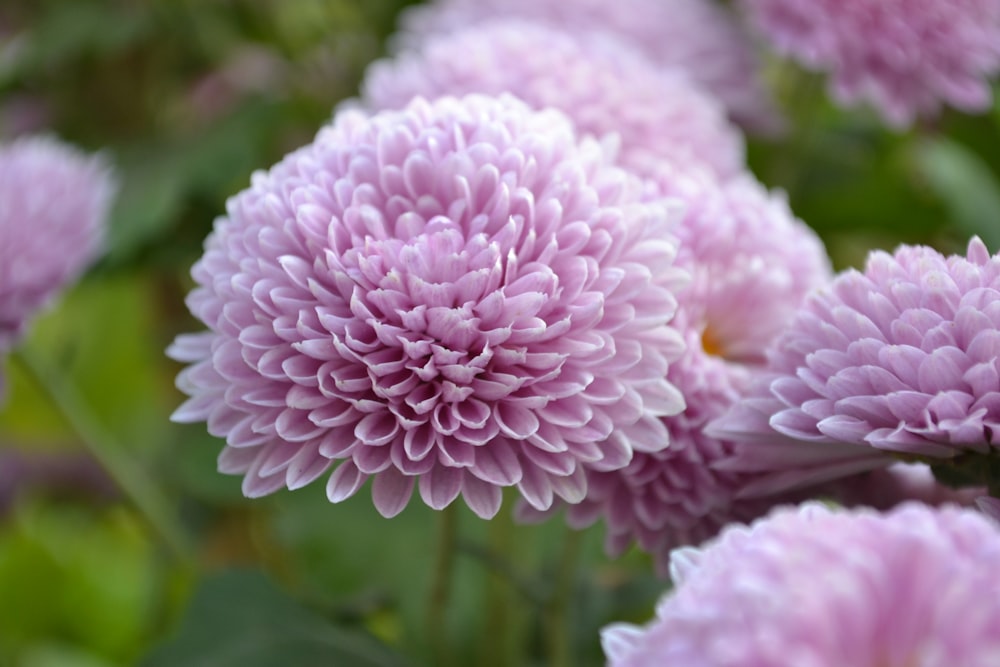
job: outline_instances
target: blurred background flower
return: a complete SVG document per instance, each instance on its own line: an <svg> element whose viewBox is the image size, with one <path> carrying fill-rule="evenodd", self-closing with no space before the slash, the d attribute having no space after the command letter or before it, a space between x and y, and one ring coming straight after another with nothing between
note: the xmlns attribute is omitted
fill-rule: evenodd
<svg viewBox="0 0 1000 667"><path fill-rule="evenodd" d="M620 147L617 157L621 165L643 175L664 159L680 164L701 163L727 178L744 170L743 138L714 97L702 89L680 68L662 70L612 33L595 35L585 42L557 28L525 20L496 18L473 24L371 65L362 84L362 102L373 109L398 108L417 95L428 97L473 93L496 94L511 93L537 109L556 108L570 116L580 134L602 138L615 133Z"/></svg>
<svg viewBox="0 0 1000 667"><path fill-rule="evenodd" d="M1000 649L1000 601L992 566L1000 552L1000 535L994 522L973 511L953 508L935 510L913 503L888 513L835 511L816 503L781 509L749 526L729 527L719 538L698 549L680 549L673 554L670 572L676 588L658 603L655 619L644 627L618 625L605 628L602 639L611 665L615 667L649 667L674 663L715 667L777 667L790 664L871 666L917 664L989 664Z"/></svg>
<svg viewBox="0 0 1000 667"><path fill-rule="evenodd" d="M851 107L863 101L873 106L894 127L903 128L920 119L935 117L944 103L967 112L983 112L993 106L989 80L1000 71L1000 3L995 0L777 0L741 0L751 21L779 53L791 56L808 68L830 73L829 89L836 102Z"/></svg>

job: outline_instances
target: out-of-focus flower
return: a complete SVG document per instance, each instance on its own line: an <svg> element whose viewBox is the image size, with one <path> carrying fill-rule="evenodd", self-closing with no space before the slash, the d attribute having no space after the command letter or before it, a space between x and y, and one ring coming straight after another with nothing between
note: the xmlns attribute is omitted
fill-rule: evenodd
<svg viewBox="0 0 1000 667"><path fill-rule="evenodd" d="M624 551L633 540L653 555L661 572L665 573L670 550L678 545L700 543L734 520L747 521L765 513L775 500L735 500L734 496L746 481L743 474L714 470L715 463L733 456L734 443L703 434L705 424L724 413L748 386L751 371L764 363L766 348L792 318L807 292L828 282L832 274L824 246L814 232L793 216L783 196L769 193L749 176L720 185L705 170L677 169L663 164L653 182L655 194L680 198L688 208L675 233L681 241L677 263L691 273L694 280L678 294L679 310L673 324L686 336L687 350L679 362L670 366L667 378L684 393L687 407L683 413L663 419L670 435L670 447L656 452L637 452L630 464L620 471L588 471L588 493L583 502L567 509L569 524L581 528L603 517L607 525L606 547L613 555ZM521 510L522 519L535 518L527 508Z"/></svg>
<svg viewBox="0 0 1000 667"><path fill-rule="evenodd" d="M344 111L310 145L291 154L229 202L192 274L199 285L187 299L192 312L209 326L208 332L178 337L170 355L191 364L179 377L179 386L192 397L173 416L178 421L207 421L210 433L227 438L219 469L244 476L243 492L252 497L307 484L335 466L326 488L332 503L351 497L370 476L375 507L386 517L403 510L416 483L426 504L441 509L460 495L478 516L491 517L499 509L502 487L515 485L532 506L548 507L556 496L577 503L587 491L583 463L622 468L636 450L656 450L669 444L660 417L683 410L683 398L667 380L668 367L682 352L681 338L668 326L685 273L671 266L677 248L669 232L678 212L667 200L647 201L637 179L612 165L597 141L579 141L568 119L557 111L536 112L512 97L473 96L425 101L419 98L403 109L373 115Z"/></svg>
<svg viewBox="0 0 1000 667"><path fill-rule="evenodd" d="M838 102L849 106L865 100L874 105L893 126L908 126L918 115L934 115L943 102L966 111L983 111L991 105L990 87L986 79L1000 71L1000 2L993 0L742 0L753 23L767 36L777 51L794 57L809 68L831 72L831 93Z"/></svg>
<svg viewBox="0 0 1000 667"><path fill-rule="evenodd" d="M724 109L712 98L700 90L678 69L660 71L646 59L610 35L600 35L584 43L557 29L523 20L490 20L432 40L413 51L400 53L396 58L378 61L369 69L363 87L363 102L376 109L402 107L415 96L432 97L473 93L496 94L510 92L538 110L550 107L561 110L573 120L579 133L601 137L616 132L620 141L619 163L642 174L665 158L679 164L703 162L725 178L744 170L743 140L739 131L727 121Z"/></svg>
<svg viewBox="0 0 1000 667"><path fill-rule="evenodd" d="M623 0L616 3L594 0L438 0L403 11L398 41L405 46L428 42L486 20L517 17L547 24L585 40L597 33L608 32L637 49L658 69L679 68L723 103L733 119L751 129L771 131L780 125L780 120L760 79L756 55L741 25L725 10L710 0ZM514 61L529 60L536 54L526 53L515 56Z"/></svg>
<svg viewBox="0 0 1000 667"><path fill-rule="evenodd" d="M930 462L951 460L962 454L995 454L1000 424L1000 258L992 257L977 237L970 242L967 256L946 257L925 246L902 246L892 255L880 251L870 254L864 273L852 270L840 274L829 287L810 295L788 330L779 337L770 354L768 371L745 399L709 427L710 434L742 442L735 457L724 464L727 469L760 474L741 493L746 496L764 495L888 465L901 458Z"/></svg>
<svg viewBox="0 0 1000 667"><path fill-rule="evenodd" d="M103 160L47 137L25 137L0 147L0 352L14 344L32 317L87 268L100 252L104 236L104 227L115 190L115 185L109 169Z"/></svg>
<svg viewBox="0 0 1000 667"><path fill-rule="evenodd" d="M1000 657L1000 580L996 576L996 564L1000 558L1000 533L996 524L974 511L954 508L934 509L911 503L885 515L866 511L834 511L816 503L798 509L784 508L748 527L733 525L703 549L680 549L674 553L670 569L676 588L659 602L654 620L646 626L614 625L604 629L601 639L611 667L656 667L675 664L693 667L783 667L787 666L844 667L994 665Z"/></svg>

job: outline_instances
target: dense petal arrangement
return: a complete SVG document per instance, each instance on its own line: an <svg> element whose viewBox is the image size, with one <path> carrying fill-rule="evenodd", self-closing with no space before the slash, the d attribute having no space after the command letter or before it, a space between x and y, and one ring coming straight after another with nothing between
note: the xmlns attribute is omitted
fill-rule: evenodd
<svg viewBox="0 0 1000 667"><path fill-rule="evenodd" d="M893 255L878 251L869 256L864 273L853 270L840 274L829 287L811 295L788 329L773 346L767 372L743 400L709 427L710 434L743 442L735 457L724 465L730 469L762 473L758 479L742 491L745 496L765 494L889 465L900 457L930 461L950 459L964 453L990 454L996 447L1000 427L1000 258L991 256L978 237L969 243L967 256L944 256L929 247L901 246Z"/></svg>
<svg viewBox="0 0 1000 667"><path fill-rule="evenodd" d="M1000 0L743 0L751 19L779 52L795 57L807 67L830 72L832 93L839 102L849 106L863 100L872 103L894 126L907 126L917 116L933 115L944 102L965 111L983 111L991 105L991 92L987 79L1000 71Z"/></svg>
<svg viewBox="0 0 1000 667"><path fill-rule="evenodd" d="M695 86L680 70L658 71L649 61L612 36L597 36L586 44L555 28L522 20L491 20L433 39L417 49L378 62L369 68L363 87L363 102L375 109L400 108L417 95L430 98L446 95L512 93L536 109L556 108L570 116L580 133L601 137L616 132L620 141L619 163L642 174L665 158L680 164L702 162L726 178L744 170L743 140L739 131L727 121L723 107Z"/></svg>
<svg viewBox="0 0 1000 667"><path fill-rule="evenodd" d="M734 455L734 442L703 434L704 426L732 406L748 386L753 369L763 364L767 347L788 323L808 292L828 282L832 273L823 244L812 230L793 216L783 196L770 193L748 176L721 185L705 169L677 169L663 164L652 182L656 196L674 196L686 204L686 214L674 233L681 240L677 264L692 273L692 282L678 293L679 309L673 324L686 336L687 351L668 371L668 380L684 393L687 407L682 414L663 419L670 435L670 447L658 452L637 452L630 464L619 471L588 471L588 494L582 503L567 508L569 522L578 528L605 517L608 549L613 555L621 552L634 540L656 558L660 571L665 573L670 550L678 545L698 543L718 532L727 522L752 520L770 509L775 500L735 500L736 492L745 484L747 475L714 469L715 464Z"/></svg>
<svg viewBox="0 0 1000 667"><path fill-rule="evenodd" d="M378 113L342 112L310 145L291 154L230 201L192 272L198 284L188 300L191 311L209 326L209 332L179 337L170 354L190 363L178 383L192 397L173 417L181 421L207 421L211 433L227 438L219 469L244 476L244 493L255 496L307 484L335 466L326 488L333 503L352 496L370 476L375 507L388 517L405 507L416 483L426 504L441 509L460 495L479 516L490 517L499 509L502 487L516 485L525 500L543 509L557 497L576 503L585 492L584 462L623 467L635 450L654 450L668 445L660 417L683 410L683 397L666 379L668 366L682 351L682 340L667 324L677 307L674 293L686 276L671 265L677 247L668 233L678 211L666 200L647 202L635 177L613 166L597 141L579 141L568 119L557 111L535 112L512 96L416 99L403 110Z"/></svg>
<svg viewBox="0 0 1000 667"><path fill-rule="evenodd" d="M815 503L797 508L782 509L748 527L732 526L704 548L676 550L670 567L676 588L657 605L656 618L646 626L615 625L603 630L602 641L611 667L650 667L675 664L696 667L784 667L791 664L815 667L880 667L994 665L1000 658L1000 580L995 576L1000 550L1000 531L997 524L974 511L954 508L934 509L911 503L889 513L835 511Z"/></svg>
<svg viewBox="0 0 1000 667"><path fill-rule="evenodd" d="M494 19L516 17L543 23L572 33L576 38L585 40L597 33L611 33L637 49L658 69L679 68L706 90L720 100L735 120L753 129L772 130L779 124L779 119L760 79L756 55L741 25L728 13L711 0L625 0L615 3L593 0L439 0L407 10L402 15L400 41L405 45L430 41L477 23ZM507 66L535 55L519 54Z"/></svg>
<svg viewBox="0 0 1000 667"><path fill-rule="evenodd" d="M0 147L0 352L11 346L20 336L30 319L88 267L97 256L103 244L104 228L115 190L115 184L108 167L102 159L85 154L70 146L48 137L25 137Z"/></svg>

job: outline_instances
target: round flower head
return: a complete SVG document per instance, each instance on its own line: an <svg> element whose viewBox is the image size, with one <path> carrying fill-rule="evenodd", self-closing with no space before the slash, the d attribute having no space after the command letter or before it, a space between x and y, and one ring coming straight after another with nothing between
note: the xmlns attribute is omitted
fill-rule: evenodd
<svg viewBox="0 0 1000 667"><path fill-rule="evenodd" d="M995 449L1000 429L1000 258L992 257L978 237L970 242L967 257L945 257L931 248L902 246L892 255L878 251L869 256L864 274L853 270L840 274L829 288L813 293L771 350L768 372L752 389L749 396L708 428L711 434L744 442L734 458L724 464L729 469L764 473L741 493L749 495L765 494L891 464L899 457L932 461L952 458L964 453L986 454Z"/></svg>
<svg viewBox="0 0 1000 667"><path fill-rule="evenodd" d="M583 463L625 466L634 450L666 447L666 433L658 417L683 410L683 398L666 379L668 363L680 355L682 341L667 325L677 305L673 293L686 276L672 265L676 244L667 234L677 212L666 201L646 202L634 178L610 164L596 141L578 141L568 120L556 111L534 112L511 96L417 99L401 111L372 115L345 111L308 146L292 154L230 201L192 274L199 285L187 300L192 311L209 326L210 332L178 338L171 355L191 364L178 383L192 397L174 416L179 421L207 421L211 433L227 438L219 469L244 475L244 493L253 496L305 485L336 465L326 487L333 503L349 497L371 476L374 504L386 517L402 511L416 482L425 503L441 509L460 495L478 516L489 517L498 511L502 487L515 485L534 506L547 507L555 495L576 503L586 491Z"/></svg>
<svg viewBox="0 0 1000 667"><path fill-rule="evenodd" d="M742 28L729 13L710 0L624 0L616 3L594 0L439 0L403 11L399 39L403 45L430 42L476 23L498 18L519 18L545 24L572 33L576 38L588 40L596 33L610 33L634 47L658 69L678 68L721 102L735 120L754 129L771 130L778 124L778 118L758 74L757 58ZM500 67L524 67L537 54L520 52L514 55Z"/></svg>
<svg viewBox="0 0 1000 667"><path fill-rule="evenodd" d="M659 667L664 664L690 667L912 667L986 666L1000 664L1000 581L995 572L1000 553L1000 531L997 524L974 511L955 508L934 509L911 503L886 514L864 511L834 511L816 503L808 505L780 510L748 527L734 525L701 549L684 548L674 553L670 569L676 588L659 602L654 620L646 626L615 625L604 629L601 639L611 667Z"/></svg>
<svg viewBox="0 0 1000 667"><path fill-rule="evenodd" d="M725 112L714 99L702 92L678 69L661 72L639 54L610 35L597 36L585 45L569 34L541 24L520 20L491 20L430 40L419 49L377 62L369 69L363 87L363 100L374 109L399 108L415 96L433 97L471 93L500 94L508 91L537 109L556 108L570 116L580 133L600 137L617 132L621 144L618 159L623 166L643 174L664 157L676 163L703 162L725 178L742 171L744 161L742 135L726 119Z"/></svg>
<svg viewBox="0 0 1000 667"><path fill-rule="evenodd" d="M795 57L807 67L831 72L831 92L837 101L849 106L863 100L872 103L892 125L907 126L918 115L933 115L943 102L967 111L983 111L991 105L990 87L986 79L1000 71L1000 0L743 0L751 19L779 52Z"/></svg>
<svg viewBox="0 0 1000 667"><path fill-rule="evenodd" d="M14 344L32 317L45 306L64 288L78 278L97 256L103 241L105 224L115 189L110 172L103 160L47 137L28 137L0 146L0 352Z"/></svg>
<svg viewBox="0 0 1000 667"><path fill-rule="evenodd" d="M784 198L769 193L749 176L720 185L705 170L676 170L664 164L654 180L655 196L668 195L684 201L687 212L675 231L680 241L677 265L690 271L694 280L678 293L679 309L674 324L686 337L687 349L682 358L668 369L668 380L684 393L687 407L682 414L662 419L670 435L670 446L658 452L637 452L628 466L618 471L588 471L588 494L582 503L567 508L569 523L580 528L604 516L607 524L607 548L613 555L621 552L634 540L654 557L664 574L670 549L682 544L700 543L732 520L752 520L772 507L773 500L734 500L745 475L713 469L716 463L733 455L733 442L704 435L703 426L729 409L749 383L750 372L764 362L767 347L794 315L807 292L829 281L832 271L823 245L815 233L792 215ZM522 516L529 519L531 512L522 509Z"/></svg>

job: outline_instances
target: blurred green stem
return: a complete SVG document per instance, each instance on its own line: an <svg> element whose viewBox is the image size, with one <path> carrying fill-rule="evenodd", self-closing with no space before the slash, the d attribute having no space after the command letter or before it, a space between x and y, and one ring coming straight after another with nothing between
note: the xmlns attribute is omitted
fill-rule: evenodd
<svg viewBox="0 0 1000 667"><path fill-rule="evenodd" d="M549 667L569 667L573 666L570 626L570 604L583 538L583 532L567 528L567 535L562 547L558 562L552 591L546 611L546 639Z"/></svg>
<svg viewBox="0 0 1000 667"><path fill-rule="evenodd" d="M487 573L486 608L488 633L482 645L484 652L479 663L486 667L503 667L507 665L523 664L523 656L512 656L514 625L514 620L511 613L516 586L512 576L511 552L514 544L513 512L506 506L490 521L488 529L489 553L498 559L510 572L506 572L497 568L488 568ZM505 504L515 502L510 493L505 495Z"/></svg>
<svg viewBox="0 0 1000 667"><path fill-rule="evenodd" d="M439 525L436 557L427 610L428 635L430 639L434 667L449 667L453 664L453 655L449 643L446 612L451 595L451 586L457 540L457 524L458 518L456 501L439 512Z"/></svg>
<svg viewBox="0 0 1000 667"><path fill-rule="evenodd" d="M127 452L94 417L89 408L66 378L62 377L24 345L12 353L12 358L44 393L73 429L85 447L142 515L180 562L190 564L193 560L193 551L185 531L157 486L141 467L129 457Z"/></svg>

